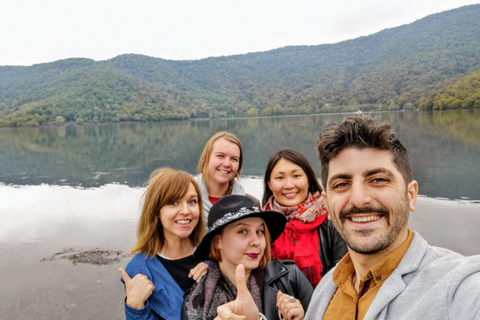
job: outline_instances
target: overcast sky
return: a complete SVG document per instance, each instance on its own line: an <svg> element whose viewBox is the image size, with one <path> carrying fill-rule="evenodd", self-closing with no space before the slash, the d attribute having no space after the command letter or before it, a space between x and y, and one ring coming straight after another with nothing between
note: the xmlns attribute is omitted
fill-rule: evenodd
<svg viewBox="0 0 480 320"><path fill-rule="evenodd" d="M98 60L109 59L121 54L132 53L173 60L199 59L214 56L230 55L268 50L290 45L315 45L338 42L377 32L384 29L410 23L431 14L480 2L463 0L163 0L0 0L0 65L29 65L74 57L83 57Z"/></svg>

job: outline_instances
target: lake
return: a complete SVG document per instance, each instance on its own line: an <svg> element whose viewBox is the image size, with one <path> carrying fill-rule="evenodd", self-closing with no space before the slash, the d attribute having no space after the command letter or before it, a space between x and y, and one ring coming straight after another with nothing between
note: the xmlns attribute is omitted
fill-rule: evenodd
<svg viewBox="0 0 480 320"><path fill-rule="evenodd" d="M133 187L142 186L155 168L166 166L184 170L193 174L197 173L197 162L207 140L217 131L228 131L237 135L243 144L245 161L242 175L247 176L263 176L266 164L271 153L280 148L291 147L305 154L318 174L318 164L315 147L321 129L328 123L340 122L347 114L337 115L320 115L203 121L175 121L156 123L133 123L60 127L0 129L0 181L8 185L66 185L78 187L96 187L110 183L118 183ZM431 197L480 199L480 189L476 186L480 178L480 110L467 110L436 112L394 112L373 114L380 119L390 121L410 153L415 179L419 180L421 194Z"/></svg>
<svg viewBox="0 0 480 320"><path fill-rule="evenodd" d="M124 319L123 310L124 289L119 280L117 267L124 267L130 258L127 251L134 243L144 184L151 172L158 167L169 166L196 174L197 161L207 140L217 131L229 131L236 134L242 141L245 159L241 182L249 193L261 199L263 173L270 154L279 148L292 147L304 153L318 173L315 147L320 131L326 124L340 121L349 114L339 114L226 120L114 124L94 126L0 129L0 284L0 319ZM477 185L480 180L480 111L462 111L441 112L395 112L373 114L380 119L391 122L411 156L415 179L419 182L421 196L409 222L410 228L419 232L432 244L449 248L467 255L480 253L478 227L480 223L480 189ZM81 257L99 253L106 261L82 263Z"/></svg>

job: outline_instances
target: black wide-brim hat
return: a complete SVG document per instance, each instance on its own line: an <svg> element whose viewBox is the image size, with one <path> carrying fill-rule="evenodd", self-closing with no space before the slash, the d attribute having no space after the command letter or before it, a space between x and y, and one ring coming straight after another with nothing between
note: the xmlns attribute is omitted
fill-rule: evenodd
<svg viewBox="0 0 480 320"><path fill-rule="evenodd" d="M274 211L262 211L255 203L252 199L246 196L238 195L229 195L220 199L212 206L208 215L208 232L203 238L193 254L197 259L204 260L209 260L210 246L214 235L218 233L221 228L235 221L251 217L258 217L264 220L270 234L272 244L282 233L287 221L286 217L282 213Z"/></svg>

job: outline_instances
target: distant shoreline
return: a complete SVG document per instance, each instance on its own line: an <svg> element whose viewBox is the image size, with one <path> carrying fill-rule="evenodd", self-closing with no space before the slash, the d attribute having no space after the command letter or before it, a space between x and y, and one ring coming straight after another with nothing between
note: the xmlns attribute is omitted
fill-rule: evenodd
<svg viewBox="0 0 480 320"><path fill-rule="evenodd" d="M20 126L16 127L6 126L0 126L0 130L5 129L36 128L40 128L78 126L78 127L87 126L98 126L116 124L127 124L154 123L190 121L196 121L200 122L205 121L228 120L260 119L265 118L282 118L295 117L310 116L333 115L345 115L349 114L356 115L378 113L387 113L410 112L433 112L431 111L425 111L416 109L408 110L399 109L397 110L381 110L361 111L361 113L354 111L326 112L297 114L275 115L263 115L253 116L231 117L205 118L172 119L169 119L157 121L132 121L110 122L86 122L82 124L79 124L73 121L64 122L60 124L52 124L52 123L36 126ZM448 111L446 110L438 110L441 111Z"/></svg>

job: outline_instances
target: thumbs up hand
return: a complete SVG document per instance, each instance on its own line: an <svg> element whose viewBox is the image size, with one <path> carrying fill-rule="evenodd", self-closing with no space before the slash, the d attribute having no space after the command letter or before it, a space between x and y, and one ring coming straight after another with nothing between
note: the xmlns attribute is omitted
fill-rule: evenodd
<svg viewBox="0 0 480 320"><path fill-rule="evenodd" d="M241 264L239 264L236 269L236 276L235 276L237 292L237 296L235 300L220 306L217 309L217 316L215 320L259 320L259 311L246 285L245 272L244 266Z"/></svg>
<svg viewBox="0 0 480 320"><path fill-rule="evenodd" d="M149 298L155 288L152 282L148 278L148 277L142 274L137 274L131 279L124 269L120 268L119 267L119 271L124 281L126 289L126 297L127 295L126 304L130 307L136 309L140 309L144 308L146 300Z"/></svg>

